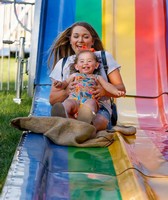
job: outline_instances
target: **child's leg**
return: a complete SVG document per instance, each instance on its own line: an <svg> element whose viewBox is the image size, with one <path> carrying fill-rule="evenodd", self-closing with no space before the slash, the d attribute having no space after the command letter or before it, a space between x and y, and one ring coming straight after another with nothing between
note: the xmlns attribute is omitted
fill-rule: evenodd
<svg viewBox="0 0 168 200"><path fill-rule="evenodd" d="M68 115L68 117L73 118L74 118L74 115L78 112L79 106L79 102L77 100L71 99L66 99L63 103L63 105Z"/></svg>
<svg viewBox="0 0 168 200"><path fill-rule="evenodd" d="M73 99L66 99L63 103L59 102L53 105L51 112L51 116L65 117L64 118L75 116L74 115L78 110L78 108L79 106L77 101Z"/></svg>
<svg viewBox="0 0 168 200"><path fill-rule="evenodd" d="M61 102L57 102L59 103L55 103L52 107L51 112L51 116L63 117L64 118L68 117L63 105Z"/></svg>
<svg viewBox="0 0 168 200"><path fill-rule="evenodd" d="M96 100L92 99L89 99L85 101L81 106L78 111L78 115L77 119L81 121L88 122L86 123L91 123L93 119L96 115L98 108L98 106Z"/></svg>

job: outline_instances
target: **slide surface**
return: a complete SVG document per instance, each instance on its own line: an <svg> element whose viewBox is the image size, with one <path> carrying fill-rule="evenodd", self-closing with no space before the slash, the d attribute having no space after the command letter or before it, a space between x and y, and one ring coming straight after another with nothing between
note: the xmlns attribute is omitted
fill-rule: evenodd
<svg viewBox="0 0 168 200"><path fill-rule="evenodd" d="M56 36L67 27L76 21L84 21L88 22L94 26L102 40L106 49L112 53L117 62L121 64L121 72L127 91L127 96L116 100L119 118L118 124L127 126L131 125L137 127L137 132L135 136L124 136L119 133L115 134L113 144L106 148L82 148L59 146L54 144L47 138L39 133L39 135L29 132L24 133L12 163L2 195L1 199L37 199L76 200L80 199L91 200L105 200L109 199L122 200L138 200L153 199L166 200L168 195L168 84L167 50L168 44L168 0L129 0L125 1L121 0L71 0L71 4L68 0L42 0L42 5L37 60L34 99L31 114L34 116L50 116L50 111L51 107L48 100L51 83L49 76L50 71L47 67L48 50Z"/></svg>

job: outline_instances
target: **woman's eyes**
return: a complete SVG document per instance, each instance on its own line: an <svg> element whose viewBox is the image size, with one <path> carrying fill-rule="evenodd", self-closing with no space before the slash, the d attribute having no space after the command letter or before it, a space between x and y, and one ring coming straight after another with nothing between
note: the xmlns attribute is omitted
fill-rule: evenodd
<svg viewBox="0 0 168 200"><path fill-rule="evenodd" d="M82 38L88 39L89 37L90 36L85 36Z"/></svg>
<svg viewBox="0 0 168 200"><path fill-rule="evenodd" d="M80 36L76 35L72 36L76 39L80 38ZM83 36L84 39L89 39L89 36Z"/></svg>

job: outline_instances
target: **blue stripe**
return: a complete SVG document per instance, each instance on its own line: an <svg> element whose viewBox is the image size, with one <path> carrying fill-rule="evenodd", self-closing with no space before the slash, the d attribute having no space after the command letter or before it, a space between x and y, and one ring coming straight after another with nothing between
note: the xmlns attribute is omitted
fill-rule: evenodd
<svg viewBox="0 0 168 200"><path fill-rule="evenodd" d="M41 27L40 31L39 36L40 41L38 49L39 53L39 56L37 64L37 72L36 77L35 84L46 84L50 83L50 80L48 76L49 72L47 67L48 51L53 42L58 34L73 23L74 23L75 19L76 1L77 0L71 0L70 4L68 0L47 0L49 1L45 1L44 5L42 6L41 17Z"/></svg>

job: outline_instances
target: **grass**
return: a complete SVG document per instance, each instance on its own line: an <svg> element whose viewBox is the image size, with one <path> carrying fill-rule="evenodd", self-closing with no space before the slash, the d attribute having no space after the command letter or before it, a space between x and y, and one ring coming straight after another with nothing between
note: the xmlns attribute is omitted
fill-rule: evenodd
<svg viewBox="0 0 168 200"><path fill-rule="evenodd" d="M14 86L14 81L13 83L14 77L14 73L11 73L10 86L11 89L8 92L5 88L4 90L5 91L0 91L0 125L1 123L0 130L0 192L1 192L10 166L17 146L20 140L22 133L22 132L10 126L10 121L14 118L19 117L28 116L31 106L32 98L28 97L27 92L26 90L22 92L22 97L21 95L22 100L21 104L14 103L13 98L15 98L16 94L17 93L13 90ZM3 85L4 87L8 86L7 85L5 81L7 80L4 80ZM4 74L4 78L6 76L5 75L6 71ZM12 62L14 62L14 59L12 59ZM14 70L12 68L11 72Z"/></svg>
<svg viewBox="0 0 168 200"><path fill-rule="evenodd" d="M9 81L9 89L14 89L14 83L16 75L17 70L17 66L16 59L14 58L9 58L11 59L5 58L0 58L0 80L2 80L2 84L1 82L4 91L7 90L8 84Z"/></svg>

